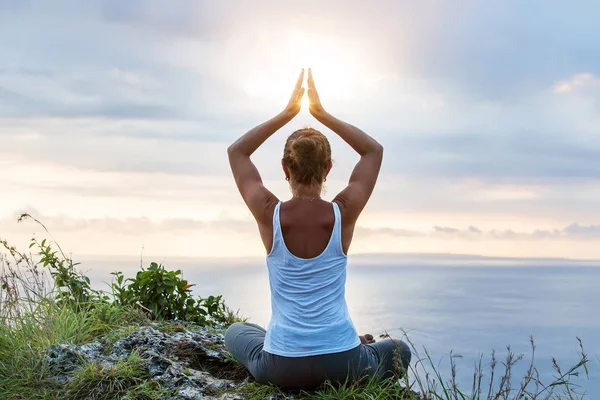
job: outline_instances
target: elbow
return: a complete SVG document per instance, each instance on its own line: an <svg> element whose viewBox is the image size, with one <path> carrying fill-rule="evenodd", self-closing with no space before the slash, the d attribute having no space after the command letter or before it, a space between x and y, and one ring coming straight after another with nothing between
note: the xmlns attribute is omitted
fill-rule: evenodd
<svg viewBox="0 0 600 400"><path fill-rule="evenodd" d="M230 163L231 163L236 157L237 152L235 148L235 145L230 145L227 149L227 156Z"/></svg>
<svg viewBox="0 0 600 400"><path fill-rule="evenodd" d="M379 143L375 141L374 142L370 148L370 149L365 153L370 154L377 156L378 158L382 158L383 156L383 150L384 152L383 146Z"/></svg>
<svg viewBox="0 0 600 400"><path fill-rule="evenodd" d="M358 152L361 157L364 156L368 156L366 155L372 156L374 155L379 157L383 157L383 147L381 144L374 140L370 143L361 150L359 151Z"/></svg>
<svg viewBox="0 0 600 400"><path fill-rule="evenodd" d="M229 157L231 157L235 155L240 153L238 146L234 143L227 148L227 153Z"/></svg>
<svg viewBox="0 0 600 400"><path fill-rule="evenodd" d="M380 156L383 156L384 149L382 145L380 143L376 142L375 145L374 152Z"/></svg>
<svg viewBox="0 0 600 400"><path fill-rule="evenodd" d="M230 159L234 157L247 157L251 156L248 154L235 143L234 143L227 148L227 152L228 156Z"/></svg>

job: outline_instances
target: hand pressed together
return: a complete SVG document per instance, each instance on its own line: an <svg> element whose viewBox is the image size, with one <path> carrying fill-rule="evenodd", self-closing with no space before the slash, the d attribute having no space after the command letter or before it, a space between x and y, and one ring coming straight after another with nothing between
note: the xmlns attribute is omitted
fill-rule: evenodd
<svg viewBox="0 0 600 400"><path fill-rule="evenodd" d="M288 104L285 109L285 112L293 116L297 115L301 108L301 101L304 94L305 90L302 86L304 78L304 69L302 69L297 81L295 87L291 96Z"/></svg>
<svg viewBox="0 0 600 400"><path fill-rule="evenodd" d="M319 97L318 92L315 85L314 80L311 69L309 67L308 73L308 77L307 81L308 85L309 109L310 112L313 116L318 117L323 114L324 110Z"/></svg>
<svg viewBox="0 0 600 400"><path fill-rule="evenodd" d="M301 108L301 101L305 92L305 88L302 86L304 78L304 69L302 69L291 96L288 104L285 109L286 113L292 116L294 116L298 114ZM318 92L315 85L311 69L309 67L308 71L307 86L308 86L309 110L312 115L316 117L320 116L324 113L324 109L321 103Z"/></svg>

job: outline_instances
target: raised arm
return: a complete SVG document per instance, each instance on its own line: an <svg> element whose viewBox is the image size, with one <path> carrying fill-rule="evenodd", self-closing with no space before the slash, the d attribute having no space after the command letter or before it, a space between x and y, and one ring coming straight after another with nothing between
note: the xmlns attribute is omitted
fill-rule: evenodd
<svg viewBox="0 0 600 400"><path fill-rule="evenodd" d="M309 110L314 117L338 135L346 142L361 156L352 173L347 187L333 199L343 206L345 216L350 219L351 225L356 221L371 195L377 180L383 157L383 147L374 139L358 128L348 123L341 121L325 111L321 104L310 68L308 74L308 94L310 101Z"/></svg>
<svg viewBox="0 0 600 400"><path fill-rule="evenodd" d="M302 70L287 107L276 116L252 129L241 137L228 148L228 155L231 168L237 186L243 199L259 224L270 223L270 216L266 212L269 204L277 201L277 197L264 187L260 174L250 157L268 138L294 118L300 110L300 102L304 92L302 85L305 70Z"/></svg>

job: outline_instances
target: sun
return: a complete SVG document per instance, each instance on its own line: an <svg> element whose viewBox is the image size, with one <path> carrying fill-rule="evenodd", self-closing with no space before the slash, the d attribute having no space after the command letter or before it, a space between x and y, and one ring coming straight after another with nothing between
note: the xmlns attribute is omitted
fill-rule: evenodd
<svg viewBox="0 0 600 400"><path fill-rule="evenodd" d="M302 68L312 68L316 85L322 100L328 102L347 101L357 97L357 84L362 65L352 47L345 44L337 37L296 31L264 43L268 49L260 49L260 62L246 64L249 69L245 74L246 79L243 85L245 92L250 96L272 103L286 101L290 94L298 74ZM302 110L308 110L308 98L306 92L302 100ZM306 79L303 87L306 88Z"/></svg>
<svg viewBox="0 0 600 400"><path fill-rule="evenodd" d="M301 109L308 110L310 103L308 95L308 90L307 85L305 80L305 84L303 86L305 90L305 91L301 100Z"/></svg>

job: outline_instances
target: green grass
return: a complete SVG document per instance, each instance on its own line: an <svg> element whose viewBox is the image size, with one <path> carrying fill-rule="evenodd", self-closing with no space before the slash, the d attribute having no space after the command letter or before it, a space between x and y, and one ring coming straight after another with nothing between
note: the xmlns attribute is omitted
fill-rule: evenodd
<svg viewBox="0 0 600 400"><path fill-rule="evenodd" d="M137 312L129 308L102 306L96 309L81 310L77 311L69 308L60 308L52 301L42 301L29 313L24 313L19 317L0 325L0 398L5 399L11 398L22 399L53 398L50 392L56 391L56 385L50 380L51 374L44 360L45 349L51 345L67 343L87 343L100 336L121 327L131 327L135 322Z"/></svg>
<svg viewBox="0 0 600 400"><path fill-rule="evenodd" d="M293 397L298 400L340 400L344 399L363 400L417 400L420 398L413 394L394 379L387 379L382 381L371 378L362 381L337 385L327 382L317 389L309 392L305 391L283 391L272 385L262 385L254 383L250 383L245 385L240 389L239 393L249 400L261 400L270 395L276 395L280 394L284 398L288 396Z"/></svg>
<svg viewBox="0 0 600 400"><path fill-rule="evenodd" d="M183 324L179 322L165 322L159 327L157 327L157 330L168 334L171 335L175 333L181 332L185 332L186 328L187 327Z"/></svg>
<svg viewBox="0 0 600 400"><path fill-rule="evenodd" d="M114 366L106 367L96 363L89 363L78 369L77 373L69 383L65 392L65 399L70 400L84 399L95 400L108 400L122 397L133 387L138 386L145 382L149 377L148 371L144 362L135 353L131 353L127 360L117 362Z"/></svg>
<svg viewBox="0 0 600 400"><path fill-rule="evenodd" d="M113 366L109 367L90 362L81 368L65 388L63 396L64 400L75 400L79 399L96 400L126 399L135 400L162 400L173 394L173 390L167 389L158 382L149 380L149 374L144 361L133 352L127 360L118 362Z"/></svg>
<svg viewBox="0 0 600 400"><path fill-rule="evenodd" d="M174 392L165 388L161 385L155 381L144 381L144 382L136 386L130 388L120 400L163 400L169 397Z"/></svg>
<svg viewBox="0 0 600 400"><path fill-rule="evenodd" d="M111 331L104 335L102 344L104 345L104 351L105 355L108 355L112 349L115 343L119 340L125 338L138 329L138 325L132 325L130 326L125 326Z"/></svg>

